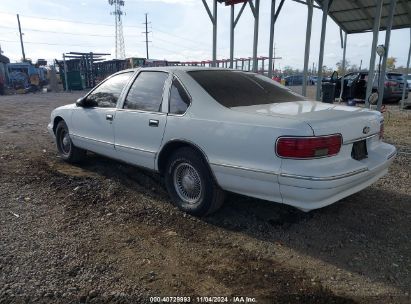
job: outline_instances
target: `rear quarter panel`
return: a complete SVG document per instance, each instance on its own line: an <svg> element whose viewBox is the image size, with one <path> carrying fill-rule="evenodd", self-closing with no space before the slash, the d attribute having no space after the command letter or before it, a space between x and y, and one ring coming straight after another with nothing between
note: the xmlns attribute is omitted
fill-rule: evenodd
<svg viewBox="0 0 411 304"><path fill-rule="evenodd" d="M179 75L192 98L192 104L185 115L169 115L163 140L163 145L172 140L182 140L194 144L202 150L206 156L218 184L225 190L257 197L282 202L278 182L278 176L281 170L281 159L275 155L275 143L278 136L295 134L293 135L309 136L313 135L311 128L306 124L292 119L249 114L231 110L222 106L213 99L188 75Z"/></svg>

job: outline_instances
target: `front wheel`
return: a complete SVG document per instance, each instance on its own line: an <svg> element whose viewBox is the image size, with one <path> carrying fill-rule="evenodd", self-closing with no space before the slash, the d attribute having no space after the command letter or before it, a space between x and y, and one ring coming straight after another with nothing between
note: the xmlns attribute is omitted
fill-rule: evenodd
<svg viewBox="0 0 411 304"><path fill-rule="evenodd" d="M65 122L62 119L58 124L55 131L56 141L57 148L61 158L66 161L71 163L75 163L79 162L84 159L86 152L85 150L78 148L74 146L69 135L69 130Z"/></svg>
<svg viewBox="0 0 411 304"><path fill-rule="evenodd" d="M190 148L181 148L172 154L167 163L167 170L165 176L165 181L167 189L175 205L183 211L196 216L204 216L212 213L220 208L224 200L224 192L216 183L205 161L198 152Z"/></svg>

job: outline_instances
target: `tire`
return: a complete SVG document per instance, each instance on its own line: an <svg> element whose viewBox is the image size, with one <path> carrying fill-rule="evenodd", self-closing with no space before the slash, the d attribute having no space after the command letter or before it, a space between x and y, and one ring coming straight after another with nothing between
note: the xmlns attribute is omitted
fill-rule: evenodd
<svg viewBox="0 0 411 304"><path fill-rule="evenodd" d="M185 212L195 216L206 216L218 210L221 206L224 200L225 193L216 183L205 160L198 152L191 148L186 147L179 149L173 153L167 162L165 176L165 181L166 187L173 202L178 208Z"/></svg>
<svg viewBox="0 0 411 304"><path fill-rule="evenodd" d="M85 158L86 152L85 150L75 147L71 140L69 136L69 130L65 122L66 121L61 120L58 124L55 131L57 148L60 156L64 161L71 163L76 163L81 162Z"/></svg>

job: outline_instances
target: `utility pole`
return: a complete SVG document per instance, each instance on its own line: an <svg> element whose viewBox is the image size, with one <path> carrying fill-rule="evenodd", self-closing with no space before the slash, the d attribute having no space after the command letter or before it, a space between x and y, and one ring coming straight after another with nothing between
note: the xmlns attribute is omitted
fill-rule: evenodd
<svg viewBox="0 0 411 304"><path fill-rule="evenodd" d="M22 55L23 62L27 61L26 60L23 41L22 35L20 22L19 15L20 14L17 14L17 18L19 30L20 38L21 45Z"/></svg>
<svg viewBox="0 0 411 304"><path fill-rule="evenodd" d="M146 59L149 59L149 55L148 42L151 42L149 41L148 40L148 33L151 33L148 30L148 26L147 15L149 14L145 13L145 32L142 33L145 33L146 39L145 41L146 45Z"/></svg>

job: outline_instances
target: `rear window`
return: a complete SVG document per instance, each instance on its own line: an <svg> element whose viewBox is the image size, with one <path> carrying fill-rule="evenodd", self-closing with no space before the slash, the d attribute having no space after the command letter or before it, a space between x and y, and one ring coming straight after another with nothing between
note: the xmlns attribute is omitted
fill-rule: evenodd
<svg viewBox="0 0 411 304"><path fill-rule="evenodd" d="M388 79L393 80L401 80L399 81L403 80L403 75L401 74L387 74Z"/></svg>
<svg viewBox="0 0 411 304"><path fill-rule="evenodd" d="M229 108L234 107L258 105L265 104L278 103L303 100L304 98L264 76L244 72L208 70L209 71L194 71L188 72L191 77L205 89L209 95L222 105Z"/></svg>

